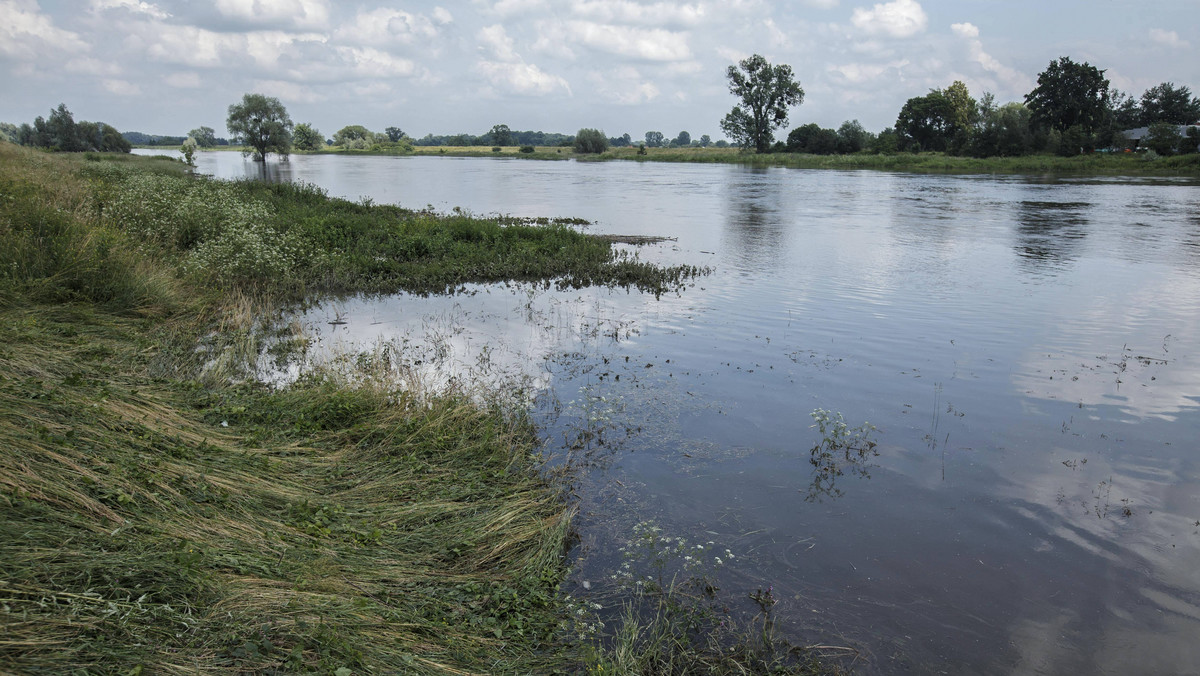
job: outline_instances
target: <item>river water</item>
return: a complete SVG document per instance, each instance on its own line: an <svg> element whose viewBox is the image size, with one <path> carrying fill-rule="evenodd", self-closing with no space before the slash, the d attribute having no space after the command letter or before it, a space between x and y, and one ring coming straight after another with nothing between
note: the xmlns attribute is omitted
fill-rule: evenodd
<svg viewBox="0 0 1200 676"><path fill-rule="evenodd" d="M917 175L666 164L552 162L475 158L299 156L267 167L270 179L312 181L333 195L418 208L588 219L590 232L664 236L674 240L635 249L645 260L710 266L691 288L660 298L609 288L562 292L523 285L481 285L453 297L352 298L326 302L302 316L323 349L364 349L390 340L437 380L523 376L550 453L579 463L580 542L574 553L576 589L600 590L622 559L614 553L635 523L650 519L669 532L736 552L719 576L732 599L772 585L781 628L796 642L854 646L859 673L1195 674L1200 663L1200 184L1188 180ZM852 428L870 422L878 456L836 455L836 471L820 473L809 460L821 437L812 426L817 408L841 415ZM199 171L227 178L261 172L235 153L200 153Z"/></svg>

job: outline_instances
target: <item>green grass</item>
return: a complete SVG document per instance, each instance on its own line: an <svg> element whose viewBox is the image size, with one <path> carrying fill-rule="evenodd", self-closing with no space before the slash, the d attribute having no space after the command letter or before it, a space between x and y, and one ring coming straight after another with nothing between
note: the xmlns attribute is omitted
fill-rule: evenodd
<svg viewBox="0 0 1200 676"><path fill-rule="evenodd" d="M318 208L329 203L319 192L192 180L178 163L49 155L0 144L0 446L0 664L10 673L123 673L269 672L322 673L546 673L574 664L572 649L557 639L563 615L557 594L572 511L557 483L539 468L534 431L519 412L489 403L485 393L405 391L366 370L347 376L319 370L286 389L275 390L244 377L273 298L293 286L250 274L227 278L195 262L194 250L235 228L273 227L300 211L281 207L289 199ZM161 195L128 191L141 180L164 189ZM370 207L338 203L333 213L362 214ZM175 200L190 204L203 215L185 219ZM377 207L391 223L395 212Z"/></svg>
<svg viewBox="0 0 1200 676"><path fill-rule="evenodd" d="M147 158L53 155L0 144L0 455L0 671L23 674L104 673L516 674L539 673L814 673L819 664L773 640L761 644L701 623L682 588L657 597L631 596L630 609L653 598L654 614L631 611L610 636L574 637L570 600L560 594L573 511L562 476L541 466L536 431L503 393L404 390L395 368L369 356L309 373L288 387L274 388L254 379L252 366L272 331L286 344L305 341L277 325L279 303L333 291L444 291L466 282L518 278L565 284L627 284L658 292L685 283L694 269L665 270L612 255L608 244L555 222L533 223L433 214L331 199L312 187L221 182L189 176L180 162Z"/></svg>
<svg viewBox="0 0 1200 676"><path fill-rule="evenodd" d="M742 164L750 166L845 170L871 170L926 173L973 174L1040 174L1123 176L1200 176L1200 155L1151 158L1135 154L1092 154L1074 157L1046 155L982 158L962 157L936 153L877 155L866 153L847 155L814 155L795 153L779 153L763 154L744 153L735 148L649 148L646 155L638 155L635 148L612 149L596 158L602 160L616 160Z"/></svg>

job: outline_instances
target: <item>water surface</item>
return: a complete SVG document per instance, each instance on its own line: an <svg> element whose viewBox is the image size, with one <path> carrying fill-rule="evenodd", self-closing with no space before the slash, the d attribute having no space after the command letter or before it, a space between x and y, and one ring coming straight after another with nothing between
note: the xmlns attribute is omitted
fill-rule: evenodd
<svg viewBox="0 0 1200 676"><path fill-rule="evenodd" d="M584 461L576 583L605 580L619 560L613 553L634 523L651 517L668 531L715 542L740 554L721 581L733 598L773 584L786 630L798 643L847 643L863 651L857 667L864 673L1194 673L1200 662L1200 266L1200 187L1187 180L939 176L663 164L547 162L496 159L299 156L267 167L271 178L315 182L333 195L444 210L586 218L593 232L666 236L676 241L638 249L647 260L712 266L714 272L680 294L659 299L622 290L553 291L525 286L484 285L450 298L396 297L331 301L304 316L324 346L362 347L393 340L435 380L524 373L550 452ZM820 407L875 426L879 457L816 487L809 451L817 441L810 414ZM261 171L234 153L200 153L199 170L228 178Z"/></svg>

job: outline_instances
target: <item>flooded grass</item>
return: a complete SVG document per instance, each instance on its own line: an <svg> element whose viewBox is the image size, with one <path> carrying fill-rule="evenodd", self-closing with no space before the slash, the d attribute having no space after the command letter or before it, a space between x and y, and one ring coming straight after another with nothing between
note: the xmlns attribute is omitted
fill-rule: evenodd
<svg viewBox="0 0 1200 676"><path fill-rule="evenodd" d="M568 285L625 284L657 292L684 282L689 271L667 271L610 254L609 244L560 224L506 224L328 199L313 187L207 181L186 176L177 162L49 156L0 143L0 441L7 450L0 458L0 661L17 673L194 673L198 671L330 673L559 673L587 669L600 673L763 673L759 659L688 624L686 642L677 629L690 611L672 600L651 623L624 624L622 636L662 636L618 655L603 647L586 654L569 633L568 609L559 591L574 510L557 475L543 466L536 433L525 412L505 399L449 386L430 391L404 385L371 354L326 368L309 366L296 381L277 388L257 381L254 364L268 345L285 361L307 338L292 324L269 330L281 299L340 289L445 291L468 279L519 278ZM379 261L405 247L426 249L422 257ZM671 645L665 663L657 646Z"/></svg>

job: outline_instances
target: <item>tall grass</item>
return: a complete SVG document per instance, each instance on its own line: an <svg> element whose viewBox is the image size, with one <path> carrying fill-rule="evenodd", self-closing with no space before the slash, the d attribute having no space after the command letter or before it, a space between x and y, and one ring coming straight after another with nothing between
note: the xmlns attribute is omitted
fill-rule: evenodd
<svg viewBox="0 0 1200 676"><path fill-rule="evenodd" d="M0 143L0 547L0 665L12 673L185 673L208 672L393 673L544 673L571 663L571 651L555 639L562 616L557 597L571 512L558 487L538 470L534 432L522 416L461 392L414 393L379 379L318 371L279 391L246 378L246 362L258 354L252 333L281 290L296 288L268 277L280 271L202 254L236 232L267 228L289 240L283 220L330 203L315 189L228 184L188 178L175 165L47 155ZM300 275L321 256L303 250L287 263ZM347 214L370 212L366 205L336 204ZM410 215L384 208L385 219ZM466 217L449 227L473 227ZM264 234L262 246L280 246ZM252 251L258 263L274 260Z"/></svg>

